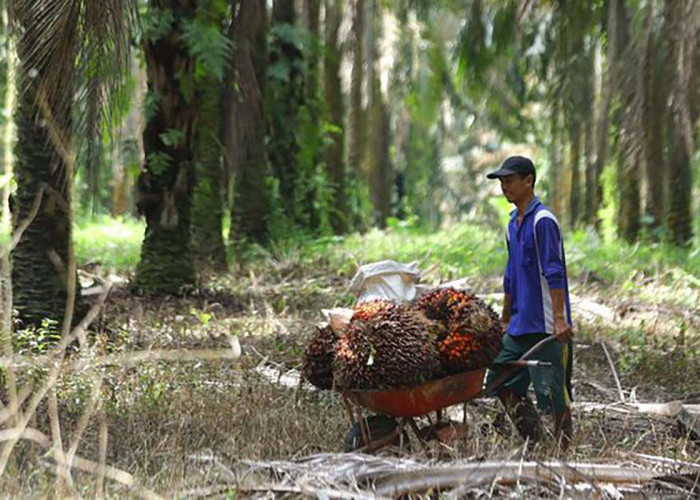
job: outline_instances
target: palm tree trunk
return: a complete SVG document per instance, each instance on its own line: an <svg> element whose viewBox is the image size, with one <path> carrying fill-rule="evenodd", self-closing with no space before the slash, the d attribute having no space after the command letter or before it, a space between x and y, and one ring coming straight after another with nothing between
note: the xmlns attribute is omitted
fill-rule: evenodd
<svg viewBox="0 0 700 500"><path fill-rule="evenodd" d="M301 69L303 58L301 52L293 42L283 37L276 36L274 31L270 47L270 67L278 67L285 76L280 78L270 78L267 86L266 97L268 102L267 115L269 126L269 135L268 156L274 174L279 181L279 192L284 212L290 220L302 222L305 214L301 207L303 200L299 183L302 176L297 159L298 146L297 137L299 126L299 111L304 102L304 75ZM295 26L296 16L293 0L275 0L272 15L272 26L281 29Z"/></svg>
<svg viewBox="0 0 700 500"><path fill-rule="evenodd" d="M325 152L325 160L328 177L335 195L335 201L331 221L333 229L336 234L343 234L349 226L345 181L345 165L343 161L344 141L345 137L343 121L344 109L340 72L341 54L339 45L338 34L342 18L342 2L338 0L325 0L325 48L323 61L324 75L324 95L331 122L335 128L330 134L331 142L326 145Z"/></svg>
<svg viewBox="0 0 700 500"><path fill-rule="evenodd" d="M5 58L2 66L4 82L2 97L4 108L2 119L2 132L0 136L0 147L2 147L2 157L3 167L1 171L4 177L1 192L2 229L10 228L10 218L9 201L11 192L12 160L12 146L14 134L14 124L12 118L12 111L15 105L16 93L16 88L14 84L14 79L16 68L16 58L10 30L9 18L7 8L3 6L2 11L2 24L3 44L5 52Z"/></svg>
<svg viewBox="0 0 700 500"><path fill-rule="evenodd" d="M229 31L229 36L233 43L232 62L224 92L224 141L229 172L233 175L232 230L232 240L239 242L245 241L264 242L268 235L268 215L270 203L266 182L269 171L264 149L265 129L264 99L267 63L267 20L264 0L232 0L232 11L235 15Z"/></svg>
<svg viewBox="0 0 700 500"><path fill-rule="evenodd" d="M200 112L195 134L194 154L196 183L193 193L192 218L192 243L197 267L203 269L226 270L226 256L222 228L224 194L222 187L223 174L222 151L220 139L221 131L221 108L222 86L218 78L212 75L206 78L200 85Z"/></svg>
<svg viewBox="0 0 700 500"><path fill-rule="evenodd" d="M570 137L571 145L570 154L571 172L570 211L569 221L572 228L576 227L579 221L580 215L581 189L581 180L580 182L581 172L580 166L581 160L581 127L578 122L572 126Z"/></svg>
<svg viewBox="0 0 700 500"><path fill-rule="evenodd" d="M194 127L197 116L197 102L185 86L187 79L193 77L194 60L188 52L181 35L186 22L195 19L197 0L150 0L150 8L156 10L170 9L174 19L170 33L155 40L147 39L144 48L148 78L149 93L158 103L144 130L144 145L146 157L145 169L138 180L139 199L137 205L140 213L145 216L147 225L136 275L136 286L139 291L147 293L180 293L184 287L194 285L195 276L190 239L190 215L194 173L193 160Z"/></svg>
<svg viewBox="0 0 700 500"><path fill-rule="evenodd" d="M134 85L131 97L131 104L128 115L116 132L111 152L113 188L111 206L111 216L117 216L136 213L133 192L137 171L144 162L145 157L143 140L144 122L143 106L147 90L147 77L145 69L141 67L134 57L131 62Z"/></svg>
<svg viewBox="0 0 700 500"><path fill-rule="evenodd" d="M366 175L369 182L370 199L372 203L374 223L381 228L385 227L387 219L391 213L391 166L389 154L390 136L390 118L381 87L379 71L377 69L379 57L379 45L381 37L382 21L382 6L375 0L370 0L368 17L371 21L368 26L366 45L370 61L367 77L370 86L369 93L370 97L369 104L367 128L369 133L367 143Z"/></svg>
<svg viewBox="0 0 700 500"><path fill-rule="evenodd" d="M660 33L655 33L653 27L653 3L650 2L647 23L646 46L644 66L644 114L643 121L645 129L644 144L646 192L645 218L647 230L650 237L655 240L659 239L664 218L665 206L666 163L664 157L664 128L666 95L665 80L666 72L665 55L660 49L661 38Z"/></svg>
<svg viewBox="0 0 700 500"><path fill-rule="evenodd" d="M370 196L374 213L374 223L381 228L386 227L386 222L391 213L391 196L392 192L391 173L391 167L389 155L390 135L390 118L388 110L381 93L379 81L375 78L372 102L369 111L369 124L371 132L368 141L367 165L369 177Z"/></svg>
<svg viewBox="0 0 700 500"><path fill-rule="evenodd" d="M561 133L560 129L561 121L560 110L559 106L556 102L552 104L550 123L550 139L549 160L551 165L549 183L550 187L548 192L549 202L557 214L563 214L563 200L561 192L562 176L562 156Z"/></svg>
<svg viewBox="0 0 700 500"><path fill-rule="evenodd" d="M307 25L312 38L311 49L308 54L307 65L308 68L306 78L305 89L307 102L311 101L317 97L318 90L319 74L320 35L320 14L321 0L305 0L306 9ZM338 8L341 13L342 6Z"/></svg>
<svg viewBox="0 0 700 500"><path fill-rule="evenodd" d="M87 125L92 135L89 139L87 145L86 161L87 191L87 198L90 210L90 214L93 218L99 211L100 199L100 185L99 181L101 166L103 149L102 144L102 131L101 120L102 116L99 109L99 81L94 76L88 85L89 89L89 95L87 105Z"/></svg>
<svg viewBox="0 0 700 500"><path fill-rule="evenodd" d="M17 44L18 62L18 83L23 90L19 95L15 118L17 137L15 148L15 177L17 188L15 196L13 230L30 216L32 206L39 192L43 189L44 195L36 216L23 234L12 254L12 280L14 304L25 324L40 324L46 317L59 321L64 319L70 287L76 281L69 276L72 261L71 204L72 170L69 166L71 146L68 142L70 126L70 104L74 81L71 71L65 71L60 77L53 75L52 82L60 78L60 88L52 95L57 101L50 101L43 83L47 69L30 60L38 39L33 23L26 23L18 12L17 24L24 27Z"/></svg>
<svg viewBox="0 0 700 500"><path fill-rule="evenodd" d="M668 48L670 67L670 104L668 130L669 145L669 185L670 203L668 217L669 236L672 243L681 246L688 245L692 238L692 175L691 160L694 147L694 126L690 100L691 90L690 85L694 71L695 37L698 27L698 6L695 0L667 0L666 5L667 26L669 31Z"/></svg>
<svg viewBox="0 0 700 500"><path fill-rule="evenodd" d="M585 113L584 130L584 158L583 189L584 193L581 202L581 220L586 225L593 225L593 220L591 210L595 193L595 178L594 174L595 150L594 130L595 122L595 107L594 103L596 99L597 85L597 79L595 59L598 49L598 44L592 44L588 58L588 70L586 85L586 93L588 105Z"/></svg>
<svg viewBox="0 0 700 500"><path fill-rule="evenodd" d="M353 49L350 96L348 166L356 177L361 171L363 135L363 118L362 93L364 69L364 42L365 20L365 0L355 0L352 28L352 45Z"/></svg>
<svg viewBox="0 0 700 500"><path fill-rule="evenodd" d="M617 228L620 236L631 243L637 240L641 226L641 210L640 179L643 173L642 166L643 157L642 153L643 129L641 121L643 92L642 81L643 68L639 63L639 50L630 32L630 20L623 1L615 0L620 2L616 9L617 18L616 23L620 46L624 54L616 71L615 84L619 92L622 105L620 120L620 128L617 165L619 186Z"/></svg>
<svg viewBox="0 0 700 500"><path fill-rule="evenodd" d="M588 184L592 185L590 200L587 210L589 219L593 221L597 229L600 229L600 220L597 215L603 201L603 186L601 180L603 170L608 160L609 148L609 118L615 83L615 67L618 57L619 46L617 22L618 17L617 12L619 8L619 0L609 0L607 18L607 41L606 62L603 72L601 87L601 95L597 112L595 135L596 148L595 159Z"/></svg>

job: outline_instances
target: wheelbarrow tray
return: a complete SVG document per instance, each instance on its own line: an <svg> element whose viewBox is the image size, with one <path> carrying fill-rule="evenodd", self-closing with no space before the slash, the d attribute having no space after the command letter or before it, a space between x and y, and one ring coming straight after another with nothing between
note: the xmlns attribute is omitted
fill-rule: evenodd
<svg viewBox="0 0 700 500"><path fill-rule="evenodd" d="M415 386L385 390L354 390L341 392L347 399L358 405L375 412L394 417L415 417L424 415L442 408L461 403L477 397L481 392L486 370L486 368L464 372L429 381Z"/></svg>

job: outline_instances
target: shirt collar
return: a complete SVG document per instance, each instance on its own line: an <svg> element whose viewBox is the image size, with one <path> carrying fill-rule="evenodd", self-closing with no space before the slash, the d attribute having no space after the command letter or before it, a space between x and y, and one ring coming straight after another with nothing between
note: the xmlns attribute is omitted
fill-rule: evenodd
<svg viewBox="0 0 700 500"><path fill-rule="evenodd" d="M540 197L534 196L532 200L526 209L524 216L524 217L527 216L535 210L541 203L541 202L539 198ZM511 220L515 219L517 216L517 207L516 209L512 210L510 214Z"/></svg>

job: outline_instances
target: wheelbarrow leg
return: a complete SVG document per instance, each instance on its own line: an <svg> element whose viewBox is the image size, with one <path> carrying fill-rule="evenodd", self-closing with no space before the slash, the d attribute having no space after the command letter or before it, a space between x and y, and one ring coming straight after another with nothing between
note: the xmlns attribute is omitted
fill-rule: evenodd
<svg viewBox="0 0 700 500"><path fill-rule="evenodd" d="M418 427L415 421L412 417L410 417L404 420L407 420L423 450L429 458L431 455L430 450L426 444L423 438L424 433Z"/></svg>
<svg viewBox="0 0 700 500"><path fill-rule="evenodd" d="M363 441L365 443L370 443L370 438L365 419L363 418L362 409L358 406L356 407L357 415L357 420L359 424Z"/></svg>
<svg viewBox="0 0 700 500"><path fill-rule="evenodd" d="M395 430L383 437L372 441L365 441L366 445L356 450L357 453L371 453L384 447L392 443L398 437L400 440L400 448L403 448L403 431L404 427L403 423L399 423Z"/></svg>
<svg viewBox="0 0 700 500"><path fill-rule="evenodd" d="M353 414L353 407L352 405L346 397L342 397L342 401L351 426L355 424L356 420Z"/></svg>

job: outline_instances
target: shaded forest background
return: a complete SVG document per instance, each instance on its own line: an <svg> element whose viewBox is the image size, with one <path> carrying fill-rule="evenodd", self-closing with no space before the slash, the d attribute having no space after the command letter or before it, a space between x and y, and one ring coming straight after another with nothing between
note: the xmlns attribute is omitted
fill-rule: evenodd
<svg viewBox="0 0 700 500"><path fill-rule="evenodd" d="M696 0L631 2L622 0L593 1L381 0L170 1L36 2L17 0L4 6L2 39L3 151L3 204L6 224L11 200L16 229L27 216L41 191L41 208L13 251L15 305L30 318L64 312L73 216L144 216L146 229L134 284L139 291L177 293L197 282L197 270L224 269L252 244L337 235L395 224L435 228L468 219L496 226L503 221L497 186L485 182L484 173L513 151L532 155L539 169L537 190L569 226L627 240L698 248L698 116L700 109L700 6Z"/></svg>

